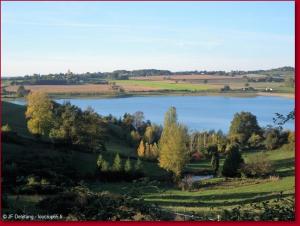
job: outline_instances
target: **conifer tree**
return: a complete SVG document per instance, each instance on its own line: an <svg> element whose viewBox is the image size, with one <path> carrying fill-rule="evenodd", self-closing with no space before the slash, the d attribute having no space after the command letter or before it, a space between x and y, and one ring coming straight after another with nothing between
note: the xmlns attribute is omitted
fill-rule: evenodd
<svg viewBox="0 0 300 226"><path fill-rule="evenodd" d="M135 167L135 171L139 172L143 171L142 170L143 165L142 167L142 162L139 158L136 162L134 169Z"/></svg>
<svg viewBox="0 0 300 226"><path fill-rule="evenodd" d="M126 160L124 168L125 172L127 172L127 173L131 171L132 170L131 163L129 158L126 159L128 160Z"/></svg>
<svg viewBox="0 0 300 226"><path fill-rule="evenodd" d="M223 165L222 174L223 176L228 177L234 177L239 176L239 171L241 168L244 161L241 154L239 150L239 146L236 144L232 144L228 149L227 155Z"/></svg>
<svg viewBox="0 0 300 226"><path fill-rule="evenodd" d="M116 154L115 158L113 163L112 170L117 172L122 170L122 166L121 159L119 155L120 154Z"/></svg>

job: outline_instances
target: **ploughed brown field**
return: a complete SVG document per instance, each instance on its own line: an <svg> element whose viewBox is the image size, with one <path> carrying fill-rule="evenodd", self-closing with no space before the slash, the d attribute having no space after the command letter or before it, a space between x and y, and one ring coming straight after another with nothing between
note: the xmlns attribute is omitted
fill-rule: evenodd
<svg viewBox="0 0 300 226"><path fill-rule="evenodd" d="M83 85L28 85L24 86L26 90L27 89L33 91L42 91L48 93L101 93L112 92L114 91L110 85L98 84L85 84ZM8 91L13 91L13 92L17 91L18 87L19 86L10 86L5 89Z"/></svg>
<svg viewBox="0 0 300 226"><path fill-rule="evenodd" d="M246 83L259 91L263 91L267 88L271 88L275 91L284 89L284 83L272 82L263 82L255 83L249 82L242 76L237 76L233 77L229 76L209 75L174 75L172 76L158 76L136 77L131 78L128 80L116 80L112 81L108 84L93 84L71 85L26 85L25 88L31 91L42 91L51 94L89 94L109 95L117 93L121 91L129 92L139 92L172 91L206 91L217 92L222 89L225 85L229 85L231 89L240 89L244 88ZM16 85L12 86L5 86L6 91L12 92L16 92L19 86Z"/></svg>
<svg viewBox="0 0 300 226"><path fill-rule="evenodd" d="M81 85L25 85L24 88L34 92L35 91L40 91L48 93L85 93L114 93L115 91L111 85L101 84L85 84ZM125 91L130 92L140 92L155 91L160 90L160 88L144 86L140 86L132 84L123 84L120 86L119 84L119 87L124 89ZM16 92L19 86L13 85L15 86L10 86L6 87L6 91Z"/></svg>

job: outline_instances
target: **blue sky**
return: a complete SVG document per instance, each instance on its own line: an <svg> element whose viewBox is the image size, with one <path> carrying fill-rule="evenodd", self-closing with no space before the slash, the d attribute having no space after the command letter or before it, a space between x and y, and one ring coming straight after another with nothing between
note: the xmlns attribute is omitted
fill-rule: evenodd
<svg viewBox="0 0 300 226"><path fill-rule="evenodd" d="M265 69L283 66L294 66L294 2L2 2L2 18L1 22L2 36L2 76L17 76L36 73L48 73L65 72L69 69L74 72L112 71L118 69L142 69L147 68L166 69L174 71L189 70L242 70Z"/></svg>

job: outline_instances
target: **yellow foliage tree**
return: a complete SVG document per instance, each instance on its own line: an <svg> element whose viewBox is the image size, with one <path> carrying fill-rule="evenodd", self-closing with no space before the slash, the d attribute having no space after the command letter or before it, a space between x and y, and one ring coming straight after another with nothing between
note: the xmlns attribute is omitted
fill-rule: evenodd
<svg viewBox="0 0 300 226"><path fill-rule="evenodd" d="M145 145L145 158L147 159L151 159L151 145L150 144L146 142Z"/></svg>
<svg viewBox="0 0 300 226"><path fill-rule="evenodd" d="M145 145L143 140L141 140L138 148L137 151L138 156L142 158L145 156Z"/></svg>
<svg viewBox="0 0 300 226"><path fill-rule="evenodd" d="M188 136L186 127L178 123L177 122L177 116L175 108L170 108L168 112L166 113L164 127L161 138L159 144L159 166L173 173L174 179L176 182L180 177L183 169L189 158L189 152L187 142L188 144Z"/></svg>
<svg viewBox="0 0 300 226"><path fill-rule="evenodd" d="M37 135L48 136L50 130L53 123L53 115L52 111L53 105L50 99L45 93L41 92L31 92L27 97L27 109L25 113L27 120L28 118L27 126L29 130L32 134Z"/></svg>

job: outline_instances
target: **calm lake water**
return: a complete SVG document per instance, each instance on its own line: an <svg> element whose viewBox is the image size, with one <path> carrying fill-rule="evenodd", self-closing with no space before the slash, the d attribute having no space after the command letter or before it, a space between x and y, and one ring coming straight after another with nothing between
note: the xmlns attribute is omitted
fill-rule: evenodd
<svg viewBox="0 0 300 226"><path fill-rule="evenodd" d="M294 99L292 99L281 97L268 97L264 96L250 97L235 97L213 96L148 96L144 97L133 97L123 98L101 99L65 99L55 100L61 104L65 101L69 101L73 104L83 109L91 107L97 112L102 115L106 115L111 114L117 117L122 117L126 112L131 114L137 111L144 111L145 119L158 124L163 124L164 115L170 106L176 107L179 121L187 125L190 130L198 130L200 131L213 129L218 130L220 129L224 132L228 132L231 120L236 112L248 111L256 115L260 126L273 125L273 118L276 112L283 114L287 114L294 109ZM294 129L294 122L290 122L285 125L285 128ZM16 101L14 102L21 103Z"/></svg>

